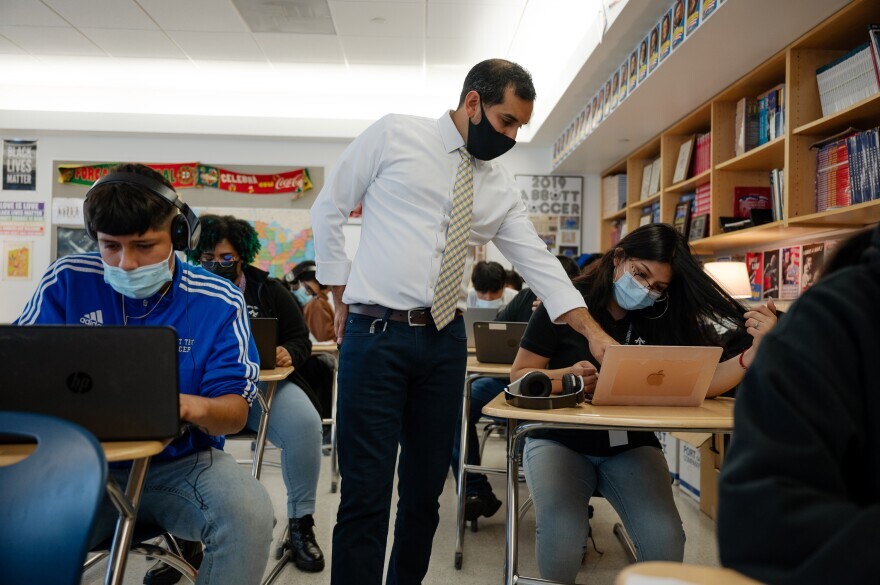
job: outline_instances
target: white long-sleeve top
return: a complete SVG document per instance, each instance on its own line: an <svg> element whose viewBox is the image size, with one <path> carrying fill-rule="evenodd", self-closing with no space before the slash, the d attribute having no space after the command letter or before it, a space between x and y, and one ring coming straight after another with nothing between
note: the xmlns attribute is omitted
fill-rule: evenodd
<svg viewBox="0 0 880 585"><path fill-rule="evenodd" d="M400 310L431 306L446 243L456 171L461 159L457 150L465 144L448 111L436 119L390 114L375 122L348 146L333 169L311 209L318 280L327 285L346 285L343 302L374 304ZM585 306L584 300L534 229L511 174L495 161L474 161L474 200L468 252L457 306L464 311L475 246L493 241L544 303L552 320L570 310ZM361 239L353 261L345 253L343 227L351 211L363 202Z"/></svg>

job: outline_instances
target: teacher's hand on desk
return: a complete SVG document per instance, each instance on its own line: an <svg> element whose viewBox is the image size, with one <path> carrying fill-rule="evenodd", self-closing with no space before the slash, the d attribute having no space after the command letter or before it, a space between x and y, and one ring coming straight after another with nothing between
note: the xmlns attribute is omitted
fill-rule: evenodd
<svg viewBox="0 0 880 585"><path fill-rule="evenodd" d="M577 308L569 311L560 316L559 320L563 321L587 339L591 353L600 364L603 361L606 348L611 345L620 345L602 329L589 313L586 308Z"/></svg>
<svg viewBox="0 0 880 585"><path fill-rule="evenodd" d="M291 356L287 349L281 346L276 346L276 367L285 367L292 366L293 364Z"/></svg>

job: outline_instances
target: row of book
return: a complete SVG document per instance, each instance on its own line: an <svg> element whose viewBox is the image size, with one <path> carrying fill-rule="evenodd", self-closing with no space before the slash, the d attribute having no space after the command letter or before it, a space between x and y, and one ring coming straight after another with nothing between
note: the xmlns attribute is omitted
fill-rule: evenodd
<svg viewBox="0 0 880 585"><path fill-rule="evenodd" d="M820 100L823 116L834 114L880 92L880 25L869 25L869 41L860 45L846 54L817 69L816 74Z"/></svg>
<svg viewBox="0 0 880 585"><path fill-rule="evenodd" d="M824 262L836 246L839 240L821 242L746 253L744 259L748 270L752 294L751 299L756 301L763 299L795 299L815 283Z"/></svg>
<svg viewBox="0 0 880 585"><path fill-rule="evenodd" d="M625 208L627 203L627 176L624 172L623 174L610 175L603 178L603 184L602 188L603 198L603 217L607 217L612 215Z"/></svg>
<svg viewBox="0 0 880 585"><path fill-rule="evenodd" d="M817 149L816 193L816 212L823 212L831 208L842 207L874 200L880 199L880 129L875 128L862 132L848 132L843 136L836 136L814 145Z"/></svg>
<svg viewBox="0 0 880 585"><path fill-rule="evenodd" d="M656 70L658 66L688 38L694 34L706 19L715 14L725 0L675 0L655 25L650 28L622 64L614 69L609 78L596 92L560 135L554 144L553 163L554 169L589 135L640 85Z"/></svg>
<svg viewBox="0 0 880 585"><path fill-rule="evenodd" d="M692 159L691 166L691 170L688 176L696 176L708 170L711 166L711 132L696 135L695 150Z"/></svg>
<svg viewBox="0 0 880 585"><path fill-rule="evenodd" d="M656 202L649 205L645 205L642 209L639 221L639 227L653 223L660 223L660 203Z"/></svg>
<svg viewBox="0 0 880 585"><path fill-rule="evenodd" d="M781 84L755 98L745 97L737 102L735 118L735 136L734 151L736 157L752 149L784 135L785 129L785 85Z"/></svg>

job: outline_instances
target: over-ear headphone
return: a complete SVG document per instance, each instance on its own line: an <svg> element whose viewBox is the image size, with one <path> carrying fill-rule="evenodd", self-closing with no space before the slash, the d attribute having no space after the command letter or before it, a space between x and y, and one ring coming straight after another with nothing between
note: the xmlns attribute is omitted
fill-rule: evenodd
<svg viewBox="0 0 880 585"><path fill-rule="evenodd" d="M162 183L149 177L140 174L129 172L112 172L97 180L91 187L86 195L86 202L95 188L101 185L116 183L135 185L143 188L175 207L181 212L172 219L170 231L174 250L195 250L200 236L201 227L198 217L187 204L181 201L177 193ZM86 233L92 240L97 241L97 235L91 224L88 205L84 205L84 224Z"/></svg>
<svg viewBox="0 0 880 585"><path fill-rule="evenodd" d="M584 402L584 385L583 378L570 373L562 375L563 394L556 396L551 396L552 381L545 373L537 371L533 371L513 382L504 390L505 398L508 403L520 408L543 410L573 407Z"/></svg>

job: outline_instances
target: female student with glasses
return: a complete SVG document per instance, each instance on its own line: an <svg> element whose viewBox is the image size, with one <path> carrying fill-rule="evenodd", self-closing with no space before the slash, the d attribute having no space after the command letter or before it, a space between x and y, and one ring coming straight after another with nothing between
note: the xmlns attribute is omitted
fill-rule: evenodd
<svg viewBox="0 0 880 585"><path fill-rule="evenodd" d="M682 524L673 499L668 469L657 439L652 432L630 432L612 435L605 431L540 431L528 437L523 458L526 477L536 510L536 552L541 578L573 583L586 553L589 498L600 492L618 512L635 546L638 560L682 561L685 541ZM701 269L683 237L669 224L650 224L633 231L574 281L594 318L618 343L691 346L721 344L712 325L740 331L740 338L752 337L751 346L719 363L707 396L714 397L733 388L741 380L762 338L777 322L772 303L748 312ZM544 307L539 307L531 319L511 371L511 379L517 379L532 371L542 371L555 380L553 392L561 393L561 374L570 373L584 377L587 393L595 388L598 364L585 341L565 325L552 324Z"/></svg>

